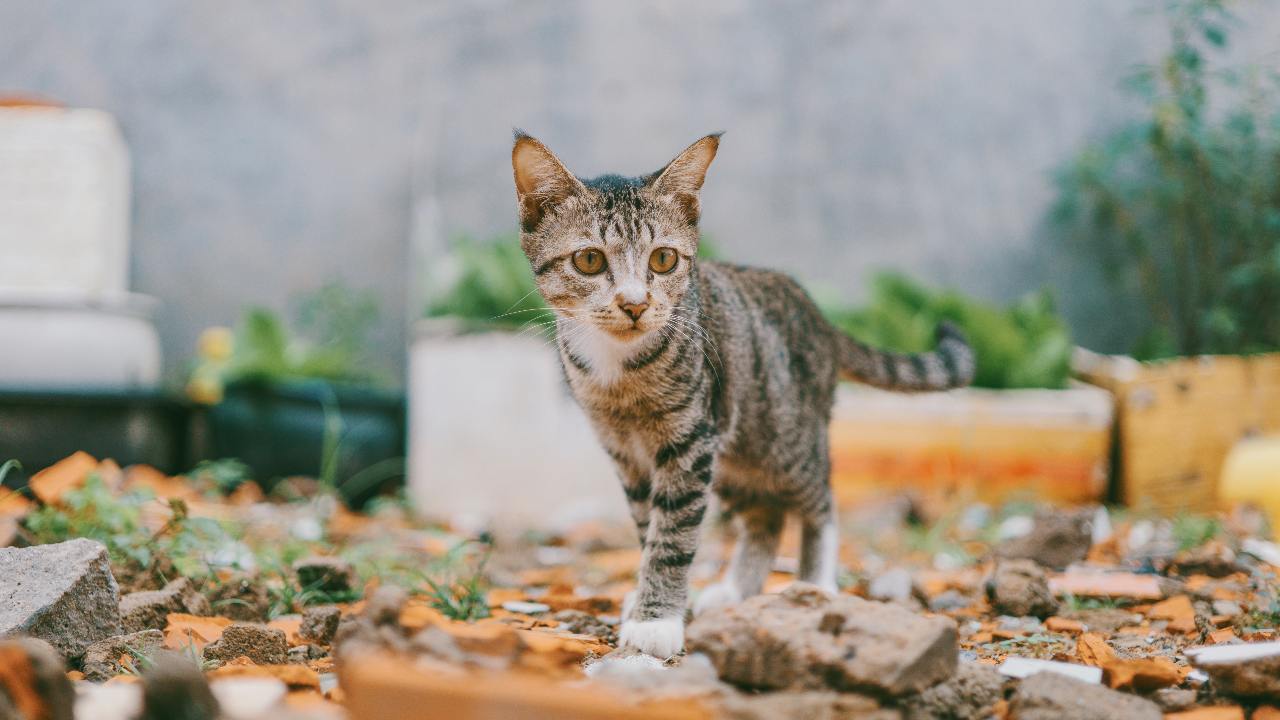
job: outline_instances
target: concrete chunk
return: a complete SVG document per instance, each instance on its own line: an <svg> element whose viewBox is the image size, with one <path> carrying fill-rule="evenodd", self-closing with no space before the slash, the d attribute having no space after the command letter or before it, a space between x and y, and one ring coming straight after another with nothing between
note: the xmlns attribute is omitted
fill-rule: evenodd
<svg viewBox="0 0 1280 720"><path fill-rule="evenodd" d="M67 542L23 548L0 548L0 638L23 634L45 640L67 659L79 659L90 644L121 633L118 588L110 567L106 548L100 543L85 539L76 539Z"/></svg>

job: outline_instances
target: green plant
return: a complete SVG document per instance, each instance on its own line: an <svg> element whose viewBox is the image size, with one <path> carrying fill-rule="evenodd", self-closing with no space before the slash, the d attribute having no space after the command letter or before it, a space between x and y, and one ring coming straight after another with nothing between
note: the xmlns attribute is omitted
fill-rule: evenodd
<svg viewBox="0 0 1280 720"><path fill-rule="evenodd" d="M46 505L29 514L22 522L39 544L54 543L80 537L97 540L106 546L113 563L133 568L147 568L157 556L162 555L170 559L179 573L198 578L208 573L208 566L203 557L208 550L229 540L230 534L216 520L190 516L182 500L173 500L168 503L170 518L156 533L149 532L141 522L144 505L157 501L148 490L117 494L107 487L96 474L91 474L82 486L66 492L59 505Z"/></svg>
<svg viewBox="0 0 1280 720"><path fill-rule="evenodd" d="M1216 538L1222 532L1222 523L1217 519L1212 517L1193 515L1182 513L1173 518L1171 530L1173 537L1177 543L1179 552L1195 549Z"/></svg>
<svg viewBox="0 0 1280 720"><path fill-rule="evenodd" d="M251 480L251 472L247 465L236 459L201 460L186 476L198 485L208 485L223 494L231 493L244 483Z"/></svg>
<svg viewBox="0 0 1280 720"><path fill-rule="evenodd" d="M1252 68L1229 70L1211 69L1210 59L1227 45L1229 27L1235 23L1223 0L1166 0L1164 4L1171 37L1168 53L1155 64L1143 66L1127 85L1146 104L1145 116L1087 148L1059 173L1061 194L1053 216L1067 235L1095 251L1099 263L1123 291L1141 296L1151 329L1135 345L1134 354L1144 359L1208 353L1246 353L1280 348L1280 315L1273 311L1280 302L1280 115L1274 97L1274 75Z"/></svg>
<svg viewBox="0 0 1280 720"><path fill-rule="evenodd" d="M881 273L872 280L872 302L864 309L849 309L823 303L826 314L839 327L864 342L900 352L922 352L933 348L938 324L943 320L952 321L961 328L974 348L978 360L974 386L992 388L1063 388L1068 381L1072 346L1068 331L1056 312L1052 298L1047 292L1030 295L1004 309L952 292L933 292L897 273Z"/></svg>
<svg viewBox="0 0 1280 720"><path fill-rule="evenodd" d="M546 306L536 288L529 263L514 236L498 236L486 242L479 242L467 236L460 236L452 243L449 261L441 264L445 275L434 279L442 289L428 305L425 312L426 317L450 316L461 318L479 326L517 328L546 313Z"/></svg>
<svg viewBox="0 0 1280 720"><path fill-rule="evenodd" d="M10 459L1 464L0 465L0 485L2 485L5 479L10 472L16 470L21 470L21 465L17 459Z"/></svg>
<svg viewBox="0 0 1280 720"><path fill-rule="evenodd" d="M348 384L379 384L382 378L370 369L367 336L376 324L378 313L377 304L370 292L355 292L332 282L297 301L296 331L291 333L277 312L261 307L251 307L246 310L235 332L219 327L207 329L200 338L198 357L187 386L188 394L195 400L209 404L220 402L224 385L237 380L281 381L315 379Z"/></svg>
<svg viewBox="0 0 1280 720"><path fill-rule="evenodd" d="M430 577L424 578L429 588L427 595L430 604L448 618L470 622L490 616L485 588L484 569L488 559L487 549L479 559L474 570L462 578L453 578L438 582ZM466 542L455 548L449 555L456 555L466 550Z"/></svg>

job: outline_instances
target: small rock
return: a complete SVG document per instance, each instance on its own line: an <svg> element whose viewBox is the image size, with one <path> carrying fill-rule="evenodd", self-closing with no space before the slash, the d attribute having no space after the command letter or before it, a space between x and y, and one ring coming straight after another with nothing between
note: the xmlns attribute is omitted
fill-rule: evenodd
<svg viewBox="0 0 1280 720"><path fill-rule="evenodd" d="M528 615L533 615L546 613L551 610L550 606L543 603L519 601L509 601L502 603L501 607L505 610L509 612Z"/></svg>
<svg viewBox="0 0 1280 720"><path fill-rule="evenodd" d="M26 678L30 684L30 688L40 703L45 720L72 720L76 694L71 682L67 677L65 663L62 657L53 646L42 640L34 638L20 638L15 640L0 641L0 718L22 718L23 714L11 706L10 700L5 691L4 679Z"/></svg>
<svg viewBox="0 0 1280 720"><path fill-rule="evenodd" d="M223 716L229 720L260 720L264 718L276 716L288 693L288 689L284 682L274 678L258 677L234 677L219 680L211 685L212 693L222 708Z"/></svg>
<svg viewBox="0 0 1280 720"><path fill-rule="evenodd" d="M318 606L309 608L304 612L299 630L299 636L306 640L323 645L327 645L331 643L337 631L341 616L341 612L339 608L331 606Z"/></svg>
<svg viewBox="0 0 1280 720"><path fill-rule="evenodd" d="M1189 708L1197 702L1198 694L1195 690L1170 687L1166 687L1158 690L1151 694L1151 699L1166 713L1180 712Z"/></svg>
<svg viewBox="0 0 1280 720"><path fill-rule="evenodd" d="M911 601L913 594L913 579L911 573L904 568L894 568L880 574L872 579L868 588L868 596L875 600L904 603Z"/></svg>
<svg viewBox="0 0 1280 720"><path fill-rule="evenodd" d="M1058 602L1050 590L1043 570L1033 561L1016 559L999 561L993 574L987 585L987 593L994 608L1001 613L1020 617L1025 616L1046 617L1054 614L1058 608Z"/></svg>
<svg viewBox="0 0 1280 720"><path fill-rule="evenodd" d="M309 645L297 645L289 648L287 652L287 659L290 664L306 664L310 658Z"/></svg>
<svg viewBox="0 0 1280 720"><path fill-rule="evenodd" d="M1103 676L1102 668L1094 666L1015 656L1005 658L1004 662L999 666L998 671L1001 675L1012 678L1023 679L1039 674L1057 674L1081 682L1093 685L1101 683Z"/></svg>
<svg viewBox="0 0 1280 720"><path fill-rule="evenodd" d="M1092 541L1093 509L1073 512L1045 511L1036 513L1031 531L1024 535L1006 540L997 549L997 555L1004 558L1033 560L1044 567L1060 570L1087 557Z"/></svg>
<svg viewBox="0 0 1280 720"><path fill-rule="evenodd" d="M168 583L160 590L136 592L125 595L120 599L120 612L123 629L127 633L135 633L148 629L164 629L168 615L172 613L183 613L200 616L207 616L213 614L208 600L197 592L188 578L181 577Z"/></svg>
<svg viewBox="0 0 1280 720"><path fill-rule="evenodd" d="M245 622L256 622L266 620L270 609L270 598L264 585L246 576L236 575L225 581L214 586L208 594L208 599L214 612L234 620Z"/></svg>
<svg viewBox="0 0 1280 720"><path fill-rule="evenodd" d="M143 674L143 711L139 720L213 720L219 717L219 704L212 693L203 673L190 659L178 653L163 651L154 656L152 667Z"/></svg>
<svg viewBox="0 0 1280 720"><path fill-rule="evenodd" d="M726 688L719 680L715 669L706 657L699 654L688 655L675 667L665 665L663 661L640 652L629 652L624 649L609 654L587 665L583 670L592 680L606 683L651 696L658 694L669 696L710 694Z"/></svg>
<svg viewBox="0 0 1280 720"><path fill-rule="evenodd" d="M748 694L734 693L726 696L720 703L721 716L729 720L776 720L782 718L803 718L807 720L898 720L903 717L899 710L881 707L875 699L860 695L827 691L785 691L760 694Z"/></svg>
<svg viewBox="0 0 1280 720"><path fill-rule="evenodd" d="M1219 645L1199 648L1185 652L1195 667L1207 673L1219 693L1235 697L1262 700L1280 700L1280 641L1265 642L1233 645Z"/></svg>
<svg viewBox="0 0 1280 720"><path fill-rule="evenodd" d="M368 599L364 615L367 619L376 625L398 625L399 618L408 599L408 593L400 587L387 585L379 587L373 591Z"/></svg>
<svg viewBox="0 0 1280 720"><path fill-rule="evenodd" d="M106 549L102 544L86 539L76 539L61 543L23 548L0 548L0 576L6 580L0 588L0 638L23 634L46 640L66 659L78 659L93 642L121 633L117 584L111 572Z"/></svg>
<svg viewBox="0 0 1280 720"><path fill-rule="evenodd" d="M1162 720L1163 716L1158 706L1146 699L1112 690L1102 686L1087 683L1054 673L1041 672L1022 680L1010 700L1008 717L1012 720L1061 720L1068 717L1074 720Z"/></svg>
<svg viewBox="0 0 1280 720"><path fill-rule="evenodd" d="M1003 696L1004 678L992 667L975 663L961 663L951 679L927 689L918 695L906 699L902 705L904 717L908 720L984 720L992 716L994 706Z"/></svg>
<svg viewBox="0 0 1280 720"><path fill-rule="evenodd" d="M737 605L709 611L694 620L686 634L688 652L706 653L723 680L742 687L764 689L831 689L896 696L919 692L953 675L957 662L957 631L955 623L948 618L919 616L897 605L872 602L849 596L831 596L812 586L796 583L779 595L759 595Z"/></svg>
<svg viewBox="0 0 1280 720"><path fill-rule="evenodd" d="M571 633L591 635L602 638L609 638L613 636L614 632L613 628L592 614L579 610L563 610L553 614L553 619L560 623L563 628Z"/></svg>
<svg viewBox="0 0 1280 720"><path fill-rule="evenodd" d="M1244 611L1239 602L1232 600L1220 600L1212 601L1213 614L1232 617L1240 616Z"/></svg>
<svg viewBox="0 0 1280 720"><path fill-rule="evenodd" d="M1064 613L1064 617L1078 621L1083 624L1086 630L1107 633L1113 633L1122 627L1136 625L1142 621L1142 616L1131 611L1120 608L1094 608L1069 611Z"/></svg>
<svg viewBox="0 0 1280 720"><path fill-rule="evenodd" d="M134 671L142 671L147 663L141 659L149 659L163 646L164 640L163 632L153 629L113 637L95 643L86 649L82 664L82 670L86 679L96 682L103 682L125 671L120 662L122 657L129 656L132 660Z"/></svg>
<svg viewBox="0 0 1280 720"><path fill-rule="evenodd" d="M284 664L287 659L288 646L285 633L280 630L260 625L238 623L227 626L219 639L204 648L203 656L205 660L225 663L238 657L245 656L257 664L262 665Z"/></svg>
<svg viewBox="0 0 1280 720"><path fill-rule="evenodd" d="M943 612L962 609L966 608L973 604L972 598L954 589L950 589L942 592L930 599L928 605L930 610L934 612Z"/></svg>
<svg viewBox="0 0 1280 720"><path fill-rule="evenodd" d="M333 593L349 592L354 585L355 574L351 564L340 558L324 556L313 556L295 562L293 566L300 586L305 589Z"/></svg>

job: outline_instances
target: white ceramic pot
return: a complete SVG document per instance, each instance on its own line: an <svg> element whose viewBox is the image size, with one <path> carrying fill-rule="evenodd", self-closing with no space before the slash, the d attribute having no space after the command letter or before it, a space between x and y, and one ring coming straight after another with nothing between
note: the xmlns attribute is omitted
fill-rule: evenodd
<svg viewBox="0 0 1280 720"><path fill-rule="evenodd" d="M10 389L37 388L43 390L98 388L103 389L148 389L158 386L161 370L161 351L158 337L151 319L158 304L154 298L135 294L119 295L110 298L92 297L74 293L45 293L0 291L0 387Z"/></svg>
<svg viewBox="0 0 1280 720"><path fill-rule="evenodd" d="M490 527L510 531L516 528L562 529L583 520L626 521L629 517L619 483L586 418L569 393L554 348L545 339L502 332L460 333L452 322L422 320L415 329L409 357L409 490L419 511L428 516L446 519L470 528Z"/></svg>

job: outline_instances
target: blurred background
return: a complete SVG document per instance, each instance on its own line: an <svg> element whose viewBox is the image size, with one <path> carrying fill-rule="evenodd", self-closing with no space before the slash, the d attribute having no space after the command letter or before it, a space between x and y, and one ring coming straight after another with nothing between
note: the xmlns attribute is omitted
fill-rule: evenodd
<svg viewBox="0 0 1280 720"><path fill-rule="evenodd" d="M1071 364L1075 348L1147 359L1274 350L1280 331L1264 309L1280 298L1278 150L1272 76L1279 62L1280 6L1265 2L1063 0L1059 2L557 2L97 2L0 0L0 90L7 98L0 134L0 323L10 348L0 359L0 454L35 469L76 449L179 471L201 460L239 457L259 476L330 475L368 495L405 474L404 456L441 508L491 515L493 505L441 495L488 475L573 476L543 493L585 499L585 515L622 507L589 432L559 384L559 372L529 315L500 320L513 307L537 313L525 262L513 248L515 222L509 153L513 126L543 139L579 175L652 172L707 131L727 131L704 191L702 230L715 255L795 274L847 330L900 349L922 349L939 317L962 320L978 345L985 388L1063 393L1033 396L980 394L884 408L882 398L838 405L836 432L861 437L895 417L879 446L837 450L837 470L870 482L942 474L954 485L1005 476L1013 488L1053 482L1064 462L1079 498L1122 497L1113 444L1132 371ZM1028 424L1072 428L1072 440L1038 433L996 453L970 430L976 417L999 418L993 438ZM1259 434L1275 413L1262 406L1205 459L1186 460L1213 480L1235 436ZM1211 398L1258 397L1263 369L1231 370L1243 379ZM903 427L941 428L924 449L900 448ZM1000 468L964 460L1008 453ZM1153 473L1185 479L1182 468Z"/></svg>

